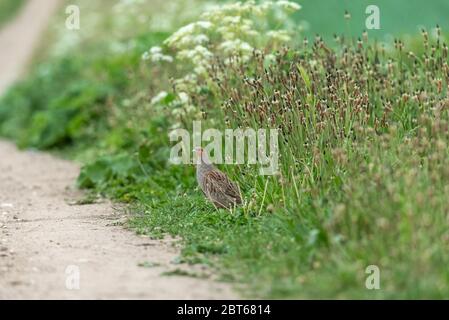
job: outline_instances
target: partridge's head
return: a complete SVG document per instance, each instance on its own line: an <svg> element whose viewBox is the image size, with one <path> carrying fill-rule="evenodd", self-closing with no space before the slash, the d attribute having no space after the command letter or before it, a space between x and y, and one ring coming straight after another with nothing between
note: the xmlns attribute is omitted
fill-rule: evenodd
<svg viewBox="0 0 449 320"><path fill-rule="evenodd" d="M195 147L194 150L194 154L195 152L197 156L201 156L203 154L204 150L203 148L199 147Z"/></svg>
<svg viewBox="0 0 449 320"><path fill-rule="evenodd" d="M199 164L210 164L207 154L204 149L200 147L196 147L193 152L196 154L196 163Z"/></svg>

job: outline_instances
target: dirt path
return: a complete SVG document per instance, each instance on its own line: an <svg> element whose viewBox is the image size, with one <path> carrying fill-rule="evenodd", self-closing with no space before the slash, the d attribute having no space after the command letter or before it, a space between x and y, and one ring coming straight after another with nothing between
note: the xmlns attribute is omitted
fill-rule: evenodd
<svg viewBox="0 0 449 320"><path fill-rule="evenodd" d="M44 299L58 298L65 299L127 298L172 299L198 299L235 298L227 285L206 279L177 276L163 276L164 272L186 267L171 263L180 254L170 240L162 241L137 236L114 223L127 218L107 202L87 205L70 205L83 195L73 187L79 168L77 164L55 158L47 154L29 151L19 151L10 143L0 140L0 299L11 298ZM22 12L15 22L0 33L0 93L20 74L49 15L56 7L56 0L32 0Z"/></svg>
<svg viewBox="0 0 449 320"><path fill-rule="evenodd" d="M162 272L180 267L171 262L179 254L169 241L152 240L145 237L139 237L119 226L115 226L115 222L123 220L123 216L108 203L85 205L69 205L75 199L79 199L81 194L72 186L79 171L78 166L68 161L57 159L47 154L29 151L21 152L9 143L0 140L0 298L153 298L157 299L172 298L190 298L194 299L225 298L232 296L227 286L210 280L176 276L161 276ZM72 285L79 269L80 290L69 290L77 287ZM155 267L138 267L139 263L146 263ZM65 285L69 281L68 289Z"/></svg>

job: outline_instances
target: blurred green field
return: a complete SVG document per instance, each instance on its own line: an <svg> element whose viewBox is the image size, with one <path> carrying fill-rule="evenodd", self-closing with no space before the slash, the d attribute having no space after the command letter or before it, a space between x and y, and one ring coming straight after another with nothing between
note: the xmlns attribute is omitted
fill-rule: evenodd
<svg viewBox="0 0 449 320"><path fill-rule="evenodd" d="M365 28L365 21L368 15L365 12L367 5L377 5L380 10L380 30L368 30L370 37L374 37L380 40L388 39L388 35L414 35L419 32L421 27L429 28L434 28L437 23L441 26L444 31L449 30L449 20L447 19L449 12L449 1L445 0L434 0L430 1L414 0L379 0L375 1L369 0L327 0L323 1L309 0L294 0L304 8L296 14L297 21L306 20L309 26L306 34L311 37L317 33L327 39L331 38L334 33L340 34L343 33L357 36L361 34ZM345 9L351 14L351 18L348 22L344 18Z"/></svg>
<svg viewBox="0 0 449 320"><path fill-rule="evenodd" d="M0 26L7 22L10 18L14 16L17 12L21 6L23 2L23 0L0 0Z"/></svg>

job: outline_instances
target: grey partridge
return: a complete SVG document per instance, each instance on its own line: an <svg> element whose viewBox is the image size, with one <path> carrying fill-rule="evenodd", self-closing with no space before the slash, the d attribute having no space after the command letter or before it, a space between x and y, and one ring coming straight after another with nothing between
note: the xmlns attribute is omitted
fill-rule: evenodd
<svg viewBox="0 0 449 320"><path fill-rule="evenodd" d="M210 161L207 155L202 148L196 148L195 151L197 155L197 165L196 176L199 185L206 197L218 208L223 208L230 209L242 203L240 191L237 185L233 182L221 171L214 166Z"/></svg>

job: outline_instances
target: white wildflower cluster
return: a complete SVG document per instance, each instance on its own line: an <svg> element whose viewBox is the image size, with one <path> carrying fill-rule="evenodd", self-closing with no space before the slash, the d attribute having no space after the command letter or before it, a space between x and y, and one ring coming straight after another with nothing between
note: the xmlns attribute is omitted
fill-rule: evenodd
<svg viewBox="0 0 449 320"><path fill-rule="evenodd" d="M277 0L277 5L282 7L283 9L288 10L292 12L293 12L297 11L301 9L301 6L298 4L290 1L280 0L278 2Z"/></svg>
<svg viewBox="0 0 449 320"><path fill-rule="evenodd" d="M266 35L271 39L281 42L287 42L291 40L291 36L289 32L285 30L272 30L266 33Z"/></svg>
<svg viewBox="0 0 449 320"><path fill-rule="evenodd" d="M201 20L184 26L170 36L163 44L178 51L175 57L192 63L194 72L198 75L205 75L208 67L215 56L227 58L236 55L245 61L250 58L257 45L267 44L267 42L282 44L291 40L290 32L286 30L264 30L261 26L260 20L272 11L280 11L291 12L301 9L299 5L293 2L283 0L275 2L267 1L259 3L252 0L244 2L238 2L212 7L201 15Z"/></svg>
<svg viewBox="0 0 449 320"><path fill-rule="evenodd" d="M135 28L140 28L144 25L148 23L148 15L145 13L150 12L145 8L148 7L148 1L144 0L120 0L112 6L113 13L114 15L113 24L120 28L124 30L135 30Z"/></svg>
<svg viewBox="0 0 449 320"><path fill-rule="evenodd" d="M188 92L197 85L198 81L198 76L194 73L189 73L184 76L180 78L174 80L174 83L173 83L178 90L184 91Z"/></svg>
<svg viewBox="0 0 449 320"><path fill-rule="evenodd" d="M153 105L155 105L159 103L163 100L168 96L168 93L165 91L161 91L161 92L157 94L157 95L152 98L151 103Z"/></svg>
<svg viewBox="0 0 449 320"><path fill-rule="evenodd" d="M237 2L221 5L215 5L207 9L201 16L200 20L186 25L178 30L164 41L164 45L173 50L175 54L173 58L187 63L183 63L191 72L184 77L174 81L175 88L182 91L181 97L177 97L170 105L177 106L181 103L185 108L173 110L176 116L180 116L190 112L198 112L197 108L191 105L189 94L198 91L197 77L208 77L208 70L215 58L221 58L226 63L231 63L236 56L243 61L249 60L255 51L259 51L262 48L269 48L274 51L282 45L291 40L291 31L286 29L270 30L268 19L282 17L277 21L273 24L287 26L285 15L300 9L300 5L293 2L283 0L277 1L268 1L257 3L253 0L242 2ZM158 48L154 53L150 51L144 54L143 58L159 61L167 61L167 57ZM267 52L268 61L274 61L274 56Z"/></svg>
<svg viewBox="0 0 449 320"><path fill-rule="evenodd" d="M154 46L147 51L142 54L142 60L150 60L150 58L152 62L158 62L162 61L169 62L173 62L173 57L163 54L162 48L157 46Z"/></svg>
<svg viewBox="0 0 449 320"><path fill-rule="evenodd" d="M198 36L206 36L200 32L206 31L212 27L212 23L208 21L196 21L198 22L191 23L187 25L182 27L177 31L170 36L164 43L169 46L177 48L181 48L186 46L196 41L192 41L195 35Z"/></svg>

